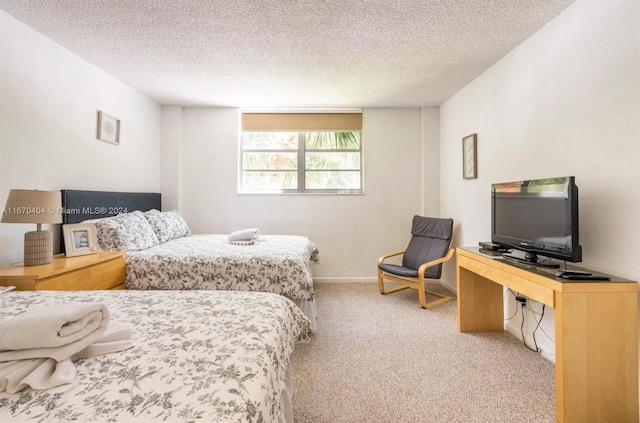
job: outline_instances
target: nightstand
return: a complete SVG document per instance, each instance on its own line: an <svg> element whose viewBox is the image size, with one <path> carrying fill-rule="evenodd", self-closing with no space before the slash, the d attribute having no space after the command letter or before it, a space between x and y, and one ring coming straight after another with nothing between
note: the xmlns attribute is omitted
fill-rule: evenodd
<svg viewBox="0 0 640 423"><path fill-rule="evenodd" d="M126 262L124 258L124 252L99 252L101 253L72 257L67 257L62 254L54 256L52 263L38 266L25 266L21 264L0 267L0 286L15 286L17 290L63 290L67 291L80 290L94 290L125 289L124 283L126 268Z"/></svg>

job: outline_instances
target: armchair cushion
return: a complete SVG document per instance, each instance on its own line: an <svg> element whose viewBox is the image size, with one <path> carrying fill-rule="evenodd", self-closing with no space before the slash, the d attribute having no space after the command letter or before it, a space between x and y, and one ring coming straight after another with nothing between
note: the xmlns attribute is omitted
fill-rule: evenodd
<svg viewBox="0 0 640 423"><path fill-rule="evenodd" d="M403 258L402 267L416 270L424 263L443 257L449 249L453 230L453 219L447 218L437 218L414 216L412 228L412 236ZM425 271L425 277L439 279L441 275L442 264L431 267Z"/></svg>
<svg viewBox="0 0 640 423"><path fill-rule="evenodd" d="M381 263L377 266L383 271L400 277L418 278L418 271L416 270L401 266L392 264ZM425 278L439 279L439 276L437 272L433 270L436 266L432 266L425 271Z"/></svg>
<svg viewBox="0 0 640 423"><path fill-rule="evenodd" d="M452 236L453 219L449 218L441 218L423 217L415 215L413 219L411 233L413 236L417 236L441 239L441 240L450 241Z"/></svg>

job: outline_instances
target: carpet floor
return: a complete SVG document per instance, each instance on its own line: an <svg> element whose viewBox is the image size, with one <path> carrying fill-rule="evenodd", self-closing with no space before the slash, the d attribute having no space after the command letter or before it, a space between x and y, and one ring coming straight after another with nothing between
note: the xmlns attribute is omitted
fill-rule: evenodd
<svg viewBox="0 0 640 423"><path fill-rule="evenodd" d="M457 329L455 300L428 310L423 310L419 305L416 290L406 290L387 295L380 294L375 283L317 283L315 287L319 318L318 327L309 343L298 344L293 354L292 367L294 382L294 419L296 423L415 422L439 423L444 422L537 422L555 422L555 365L526 348L518 339L507 333L459 333ZM433 290L445 290L435 283L428 287Z"/></svg>

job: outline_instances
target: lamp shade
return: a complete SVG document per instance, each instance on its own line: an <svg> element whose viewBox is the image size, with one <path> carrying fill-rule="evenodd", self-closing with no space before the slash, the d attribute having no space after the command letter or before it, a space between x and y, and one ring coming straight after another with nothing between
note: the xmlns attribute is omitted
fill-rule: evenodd
<svg viewBox="0 0 640 423"><path fill-rule="evenodd" d="M6 223L25 223L38 224L47 223L49 224L62 223L61 206L61 195L60 191L51 191L29 190L12 189L9 193L2 216L1 222Z"/></svg>

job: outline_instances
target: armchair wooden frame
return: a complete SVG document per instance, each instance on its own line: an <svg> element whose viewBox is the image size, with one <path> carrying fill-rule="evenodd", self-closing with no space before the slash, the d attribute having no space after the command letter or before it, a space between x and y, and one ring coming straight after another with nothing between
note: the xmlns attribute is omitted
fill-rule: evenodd
<svg viewBox="0 0 640 423"><path fill-rule="evenodd" d="M403 277L390 274L378 268L378 281L379 289L382 294L388 294L409 288L418 290L419 302L422 308L428 309L447 302L453 300L453 297L430 291L425 290L425 280L438 281L439 279L424 278L425 272L429 267L446 262L452 258L455 250L450 248L444 257L421 264L418 270L418 278ZM404 254L407 249L382 256L378 260L378 265L382 263L388 258ZM383 279L387 279L394 282L402 284L402 286L389 289L385 289ZM426 303L426 293L440 298L439 299Z"/></svg>

